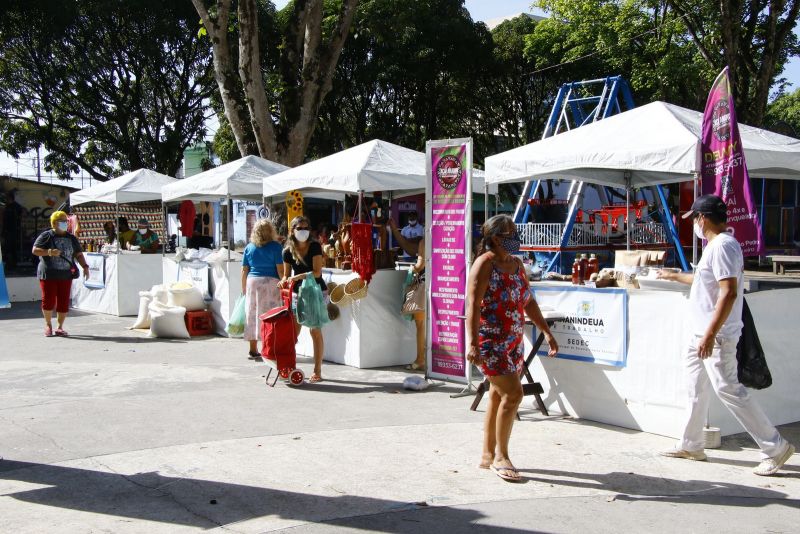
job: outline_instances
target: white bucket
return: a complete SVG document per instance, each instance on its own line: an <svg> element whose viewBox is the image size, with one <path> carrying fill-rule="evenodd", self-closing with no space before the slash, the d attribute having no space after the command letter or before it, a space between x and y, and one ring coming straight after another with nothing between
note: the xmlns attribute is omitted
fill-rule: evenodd
<svg viewBox="0 0 800 534"><path fill-rule="evenodd" d="M704 436L704 448L709 449L721 448L721 432L719 428L715 427L705 427L703 432Z"/></svg>

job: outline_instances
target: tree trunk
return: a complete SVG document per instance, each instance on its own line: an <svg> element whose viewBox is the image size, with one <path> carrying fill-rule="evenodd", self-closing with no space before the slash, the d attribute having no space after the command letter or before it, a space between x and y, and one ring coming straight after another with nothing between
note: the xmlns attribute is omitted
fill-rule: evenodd
<svg viewBox="0 0 800 534"><path fill-rule="evenodd" d="M191 0L200 16L207 33L212 43L214 73L220 92L225 114L230 126L241 155L258 154L258 149L249 126L247 106L242 96L240 81L232 62L228 33L228 15L230 11L231 0L218 0L216 16L212 17L204 4L203 0Z"/></svg>
<svg viewBox="0 0 800 534"><path fill-rule="evenodd" d="M258 12L255 0L240 0L238 9L239 27L239 72L250 117L250 121L259 153L264 158L275 161L277 157L275 133L261 70L258 19Z"/></svg>

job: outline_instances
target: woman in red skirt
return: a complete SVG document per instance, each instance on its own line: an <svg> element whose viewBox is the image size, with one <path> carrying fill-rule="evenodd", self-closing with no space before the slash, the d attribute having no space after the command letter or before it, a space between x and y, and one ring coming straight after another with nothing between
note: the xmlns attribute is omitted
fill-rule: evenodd
<svg viewBox="0 0 800 534"><path fill-rule="evenodd" d="M76 263L81 265L84 277L88 277L89 273L88 265L82 253L80 244L76 237L67 231L68 223L67 213L60 211L56 211L50 216L51 229L41 233L34 242L32 253L41 258L37 269L42 295L42 311L45 321L45 337L68 335L63 327L69 308L72 278L72 270ZM55 309L57 316L57 327L54 332L52 325L52 316Z"/></svg>
<svg viewBox="0 0 800 534"><path fill-rule="evenodd" d="M549 346L548 356L554 356L559 348L531 293L522 260L514 256L520 249L520 240L513 220L505 215L497 215L484 223L477 256L470 270L466 298L467 360L480 366L490 383L488 408L486 412L482 458L479 467L491 470L507 481L520 481L521 477L509 458L508 446L515 417L523 396L520 374L523 366L523 334L525 315L544 333Z"/></svg>

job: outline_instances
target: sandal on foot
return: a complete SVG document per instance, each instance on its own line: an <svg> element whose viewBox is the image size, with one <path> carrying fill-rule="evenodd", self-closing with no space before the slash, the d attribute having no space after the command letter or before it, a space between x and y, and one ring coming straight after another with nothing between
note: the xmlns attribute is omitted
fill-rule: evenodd
<svg viewBox="0 0 800 534"><path fill-rule="evenodd" d="M44 333L45 337L53 337L54 334L51 326L46 326L44 330Z"/></svg>
<svg viewBox="0 0 800 534"><path fill-rule="evenodd" d="M405 370L414 371L420 371L424 372L425 371L425 367L424 365L420 365L415 362L412 363L405 366Z"/></svg>
<svg viewBox="0 0 800 534"><path fill-rule="evenodd" d="M255 352L249 352L248 359L252 360L257 361L261 360L261 356L259 353Z"/></svg>
<svg viewBox="0 0 800 534"><path fill-rule="evenodd" d="M518 471L512 466L500 466L493 464L488 468L502 479L511 482L519 482L523 479L519 475Z"/></svg>
<svg viewBox="0 0 800 534"><path fill-rule="evenodd" d="M54 333L56 336L67 337L68 337L69 334L62 328L57 328Z"/></svg>
<svg viewBox="0 0 800 534"><path fill-rule="evenodd" d="M315 373L310 376L308 380L311 383L318 383L323 381L322 377Z"/></svg>

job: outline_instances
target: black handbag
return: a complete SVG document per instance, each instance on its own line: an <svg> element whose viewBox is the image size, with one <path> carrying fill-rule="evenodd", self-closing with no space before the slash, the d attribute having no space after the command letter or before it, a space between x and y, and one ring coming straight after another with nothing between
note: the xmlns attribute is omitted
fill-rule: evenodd
<svg viewBox="0 0 800 534"><path fill-rule="evenodd" d="M768 388L772 383L772 379L750 310L745 299L743 303L742 319L744 324L740 338L737 345L737 371L739 382L748 388L757 389Z"/></svg>

